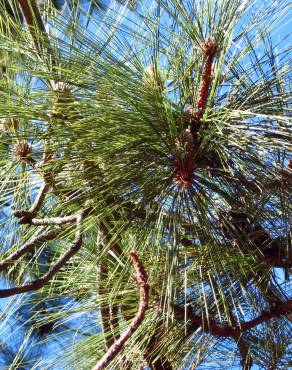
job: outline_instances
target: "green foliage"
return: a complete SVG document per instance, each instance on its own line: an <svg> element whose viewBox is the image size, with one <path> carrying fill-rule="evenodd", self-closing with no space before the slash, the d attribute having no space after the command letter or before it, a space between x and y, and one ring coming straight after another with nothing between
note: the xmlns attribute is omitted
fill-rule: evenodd
<svg viewBox="0 0 292 370"><path fill-rule="evenodd" d="M291 175L291 127L289 121L289 48L283 32L279 33L287 20L288 1L193 1L161 0L129 6L129 2L112 2L106 9L91 1L100 10L90 11L77 1L58 10L48 0L40 10L47 32L42 32L35 16L33 25L23 24L16 2L0 1L0 165L1 236L4 241L1 247L2 260L18 249L37 232L56 229L58 236L55 240L41 242L2 272L5 278L20 284L43 275L67 250L75 235L75 224L38 227L32 224L18 225L14 210L26 210L33 206L37 192L45 181L51 186L35 218L67 216L83 210L87 212L82 225L83 242L79 251L50 281L36 298L37 303L67 297L75 303L70 307L60 305L60 311L47 314L45 321L55 322L98 312L101 307L115 308L117 324L110 329L91 333L63 353L53 354L49 361L36 363L30 368L63 368L90 369L106 351L105 340L123 332L136 314L139 295L128 253L136 250L148 274L150 289L149 308L144 321L109 367L116 370L125 366L125 358L134 370L148 363L155 369L190 368L195 360L203 368L235 368L241 362L244 369L250 369L251 361L262 368L287 368L289 319L281 316L252 327L237 338L212 335L212 322L221 327L240 325L287 301L288 282L279 280L277 266L287 273L291 263L289 214ZM214 60L206 107L202 113L192 154L192 180L189 186L180 186L175 180L177 162L183 157L188 144L185 123L189 107L196 107L200 94L206 59L204 44L208 38L214 39L218 50ZM187 318L187 309L202 318L208 326L196 325ZM177 316L176 305L185 311L185 315ZM96 325L105 327L100 313ZM104 268L103 274L97 278L98 265Z"/></svg>

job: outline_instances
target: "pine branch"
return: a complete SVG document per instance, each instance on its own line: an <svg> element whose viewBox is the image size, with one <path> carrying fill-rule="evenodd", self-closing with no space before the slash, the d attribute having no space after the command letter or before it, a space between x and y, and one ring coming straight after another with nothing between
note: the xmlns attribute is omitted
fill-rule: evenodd
<svg viewBox="0 0 292 370"><path fill-rule="evenodd" d="M236 343L241 357L241 361L242 369L245 370L250 370L252 366L253 362L253 361L250 355L250 350L245 341L243 337L242 333L240 333L236 332L232 337ZM234 320L231 312L232 321L233 326L234 324Z"/></svg>
<svg viewBox="0 0 292 370"><path fill-rule="evenodd" d="M107 277L108 273L107 269L101 261L97 267L97 295L102 298L99 307L101 323L105 341L107 351L112 346L115 340L111 332L110 317L110 308L107 302L103 302L102 297L107 293L107 289L105 286L106 282L105 280ZM97 247L99 252L100 239L98 236L97 241Z"/></svg>
<svg viewBox="0 0 292 370"><path fill-rule="evenodd" d="M20 224L27 223L31 223L32 218L35 214L41 207L48 192L51 186L45 183L44 183L39 190L39 191L35 200L31 207L28 211L22 210L16 211L14 212L14 216L18 218Z"/></svg>
<svg viewBox="0 0 292 370"><path fill-rule="evenodd" d="M145 351L145 359L147 363L151 368L153 370L173 370L173 368L169 361L167 359L160 355L156 355L155 350L157 347L159 340L159 333L158 331L154 331L154 333L151 338L149 342L147 344Z"/></svg>
<svg viewBox="0 0 292 370"><path fill-rule="evenodd" d="M123 348L126 343L142 323L144 319L146 311L148 307L148 302L149 286L147 282L147 275L145 270L135 251L130 252L131 259L134 266L137 284L140 286L140 300L138 312L130 325L117 341L116 340L104 356L97 363L92 370L103 370L118 354Z"/></svg>
<svg viewBox="0 0 292 370"><path fill-rule="evenodd" d="M253 221L248 214L232 209L223 217L221 216L218 223L219 223L224 234L229 240L234 240L239 246L240 244L242 250L248 250L257 251L260 257L269 265L275 267L281 267L283 268L292 267L292 254L288 255L284 254L283 248L278 240L272 238L265 228Z"/></svg>
<svg viewBox="0 0 292 370"><path fill-rule="evenodd" d="M193 134L195 136L201 124L201 119L205 111L209 95L210 86L212 79L212 75L213 61L215 56L217 52L218 47L216 41L212 38L208 38L203 42L202 49L205 59L202 78L197 98L196 107L195 111L188 112L191 114L191 131Z"/></svg>
<svg viewBox="0 0 292 370"><path fill-rule="evenodd" d="M70 215L61 217L50 217L41 219L35 218L31 219L31 220L30 224L33 225L37 226L54 225L62 225L72 223L76 220L77 215L76 214L72 214L74 215Z"/></svg>
<svg viewBox="0 0 292 370"><path fill-rule="evenodd" d="M176 157L174 165L174 173L173 182L180 187L185 188L189 188L194 180L195 156L195 152L198 146L197 134L201 125L201 120L204 114L206 108L209 95L210 86L212 79L212 73L213 61L217 51L217 43L213 38L209 38L203 41L202 48L203 54L205 59L204 64L202 78L198 93L195 107L188 106L183 118L185 128L181 139L177 139ZM184 151L182 156L180 152L180 147L184 147L183 151Z"/></svg>
<svg viewBox="0 0 292 370"><path fill-rule="evenodd" d="M244 370L250 370L251 367L253 362L251 357L249 348L246 343L244 339L242 334L236 332L232 337L236 343L241 357L241 362L243 369ZM223 303L226 308L226 311L227 315L230 319L233 328L236 324L232 310L229 303L226 298L224 294L223 295ZM210 283L212 284L212 288L214 291L216 298L215 296L216 301L218 301L220 296L220 290L216 280L211 274L210 277Z"/></svg>
<svg viewBox="0 0 292 370"><path fill-rule="evenodd" d="M8 297L27 292L31 291L35 291L40 289L50 281L60 270L79 250L82 244L82 240L81 225L83 218L83 213L81 212L77 215L76 222L76 227L75 238L71 245L65 254L60 257L50 268L48 272L41 277L30 283L26 285L0 290L0 298Z"/></svg>
<svg viewBox="0 0 292 370"><path fill-rule="evenodd" d="M289 315L292 311L292 299L283 302L280 306L274 308L269 311L265 311L256 318L247 322L243 323L239 325L231 326L220 326L212 319L207 320L198 315L193 314L192 310L188 307L186 314L187 319L191 321L194 326L194 331L201 327L203 331L219 337L232 337L245 331L253 328L260 324L270 320L281 316L285 316ZM183 319L185 318L185 309L177 305L173 307L175 315Z"/></svg>
<svg viewBox="0 0 292 370"><path fill-rule="evenodd" d="M52 231L48 231L37 235L35 235L27 242L21 247L0 262L0 271L2 271L6 269L11 263L17 260L23 256L26 253L30 251L39 243L43 243L49 241L53 239L57 236L57 232L53 230Z"/></svg>
<svg viewBox="0 0 292 370"><path fill-rule="evenodd" d="M31 35L36 49L38 52L40 60L43 54L44 50L44 44L47 49L46 51L50 54L51 58L53 58L52 51L50 46L50 42L43 22L39 10L36 0L18 0L18 3ZM51 59L53 67L55 64L54 59Z"/></svg>

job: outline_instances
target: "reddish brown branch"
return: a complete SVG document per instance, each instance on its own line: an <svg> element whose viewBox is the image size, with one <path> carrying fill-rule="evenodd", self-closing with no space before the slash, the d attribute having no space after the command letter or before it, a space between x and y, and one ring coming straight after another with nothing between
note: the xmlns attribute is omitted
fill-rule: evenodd
<svg viewBox="0 0 292 370"><path fill-rule="evenodd" d="M40 167L35 161L32 167L36 170L43 176L44 182L40 188L37 195L35 200L32 205L28 211L22 210L17 211L13 214L18 218L19 218L19 223L31 223L31 221L34 216L40 209L44 201L46 196L50 189L52 185L52 176L50 172L43 172ZM46 164L50 159L51 161L51 154L50 154L45 151L43 157L43 162L40 164L42 165Z"/></svg>
<svg viewBox="0 0 292 370"><path fill-rule="evenodd" d="M70 259L72 257L78 252L81 246L82 242L81 223L83 218L83 214L84 213L80 212L77 217L76 224L76 229L75 238L71 245L65 254L58 259L56 263L51 266L48 272L41 277L30 283L26 285L0 290L0 298L8 297L11 296L31 291L35 291L40 289L52 279L56 274Z"/></svg>
<svg viewBox="0 0 292 370"><path fill-rule="evenodd" d="M241 362L243 370L250 370L250 369L252 365L252 359L250 355L250 350L248 345L247 345L242 333L235 332L233 336L232 337L236 343L241 357ZM232 326L236 326L236 321L233 314L232 310L224 294L223 296L223 304L226 308L225 309L227 310L227 314L230 319ZM210 277L210 283L214 292L215 296L215 298L218 302L220 299L220 289L217 283L217 281L211 274Z"/></svg>
<svg viewBox="0 0 292 370"><path fill-rule="evenodd" d="M246 342L243 337L242 333L235 332L233 336L232 337L236 343L241 357L241 361L242 369L245 370L250 370L252 366L253 362L252 358L250 354L250 349L246 343ZM231 318L232 325L235 326L235 321L233 317L232 311L229 309L229 313Z"/></svg>
<svg viewBox="0 0 292 370"><path fill-rule="evenodd" d="M205 61L203 71L202 80L199 89L196 105L196 110L193 112L189 112L191 115L191 129L194 135L195 135L199 128L200 127L201 119L205 111L209 95L209 92L212 79L212 70L214 58L216 54L217 50L217 45L215 39L209 38L204 41L202 48L205 57Z"/></svg>
<svg viewBox="0 0 292 370"><path fill-rule="evenodd" d="M147 281L147 275L145 270L135 251L131 251L130 255L135 271L137 284L140 286L140 300L138 312L130 325L117 341L116 340L99 362L96 364L92 370L101 370L105 368L118 354L123 348L125 344L138 328L144 320L145 314L148 307L148 301L149 287Z"/></svg>
<svg viewBox="0 0 292 370"><path fill-rule="evenodd" d="M107 351L111 347L114 342L114 338L111 333L110 316L110 309L109 305L101 299L99 306L100 315L102 330L104 334L105 343ZM108 289L105 286L105 281L104 281L107 277L108 273L107 268L101 261L97 267L97 295L101 297L105 295ZM97 239L97 248L100 249L99 243L100 243L99 236Z"/></svg>
<svg viewBox="0 0 292 370"><path fill-rule="evenodd" d="M202 49L205 58L201 82L200 84L195 107L189 106L184 114L183 121L184 119L184 132L181 138L177 140L176 157L174 166L175 168L173 182L183 188L187 188L191 186L194 177L193 173L194 169L195 151L197 147L197 133L200 127L202 118L206 108L209 95L209 92L212 79L212 71L213 63L217 50L217 44L215 40L210 37L203 42ZM179 147L184 145L183 154L179 153L181 149Z"/></svg>
<svg viewBox="0 0 292 370"><path fill-rule="evenodd" d="M277 307L263 313L256 318L247 322L232 326L219 326L215 321L211 319L207 320L198 315L194 314L189 308L187 311L187 319L191 321L194 325L194 329L196 330L201 326L202 330L215 336L224 337L232 337L245 331L251 329L260 324L280 316L287 315L292 312L292 298L283 303ZM185 308L175 305L174 310L175 315L179 316L184 319L185 317Z"/></svg>
<svg viewBox="0 0 292 370"><path fill-rule="evenodd" d="M170 362L165 358L166 357L159 354L160 355L158 355L156 350L159 346L163 340L163 336L162 336L158 327L156 328L158 329L153 331L152 336L145 349L145 360L152 370L173 370L173 368Z"/></svg>
<svg viewBox="0 0 292 370"><path fill-rule="evenodd" d="M57 232L53 230L54 231L50 231L39 234L34 236L27 242L21 247L0 262L0 271L2 271L6 269L11 263L17 260L25 254L34 248L36 244L41 243L43 243L53 239L57 236Z"/></svg>
<svg viewBox="0 0 292 370"><path fill-rule="evenodd" d="M51 51L49 39L43 22L41 17L37 3L35 0L18 0L18 3L21 10L23 16L28 26L29 31L32 37L35 47L39 54L39 58L43 54L44 46ZM52 66L56 63L52 62Z"/></svg>
<svg viewBox="0 0 292 370"><path fill-rule="evenodd" d="M260 257L269 265L275 267L281 267L283 268L292 266L292 254L289 249L286 251L277 239L273 239L265 228L253 221L251 217L245 213L232 209L228 213L220 215L218 222L226 238L233 240L240 246L242 250L248 250L257 251Z"/></svg>
<svg viewBox="0 0 292 370"><path fill-rule="evenodd" d="M264 312L256 318L248 322L244 323L239 326L236 327L236 330L242 332L252 328L264 322L269 321L269 320L283 315L287 315L291 313L292 311L292 299L290 299L285 302L284 302L279 306L274 308L269 311Z"/></svg>

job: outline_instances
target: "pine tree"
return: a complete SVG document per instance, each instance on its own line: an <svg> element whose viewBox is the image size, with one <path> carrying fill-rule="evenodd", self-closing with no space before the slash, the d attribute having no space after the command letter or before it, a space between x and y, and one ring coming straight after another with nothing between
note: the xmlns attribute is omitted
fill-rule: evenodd
<svg viewBox="0 0 292 370"><path fill-rule="evenodd" d="M29 301L35 311L25 322L32 326L27 337L35 336L35 330L52 332L54 339L65 340L72 331L76 339L72 345L46 358L20 361L13 366L34 369L140 369L148 367L155 370L236 368L287 369L289 365L289 330L291 326L292 301L289 297L289 270L292 266L289 214L291 201L292 163L289 118L289 47L285 33L289 2L246 0L195 1L162 0L138 2L122 1L103 4L97 1L72 1L0 0L0 46L0 144L1 248L0 271L8 286L0 290L0 298L10 297L25 312ZM67 325L71 321L83 323L83 334L77 325Z"/></svg>

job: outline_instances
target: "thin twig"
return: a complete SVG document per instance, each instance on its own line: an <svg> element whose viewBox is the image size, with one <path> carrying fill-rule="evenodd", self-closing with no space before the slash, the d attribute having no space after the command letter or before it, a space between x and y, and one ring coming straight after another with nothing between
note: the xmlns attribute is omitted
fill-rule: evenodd
<svg viewBox="0 0 292 370"><path fill-rule="evenodd" d="M50 230L52 231L47 231L40 234L35 235L21 247L0 262L0 271L2 271L6 269L11 263L17 260L21 257L26 253L32 250L36 244L41 243L43 243L53 239L57 236L57 232L54 230Z"/></svg>
<svg viewBox="0 0 292 370"><path fill-rule="evenodd" d="M117 339L98 363L97 363L92 370L101 370L105 368L118 354L123 348L128 339L131 337L141 324L143 322L148 305L148 301L149 287L147 281L147 275L145 270L135 251L129 253L135 269L137 283L140 287L140 300L138 312L130 325L118 340Z"/></svg>
<svg viewBox="0 0 292 370"><path fill-rule="evenodd" d="M77 215L76 222L76 229L75 238L71 245L65 254L60 257L50 268L48 272L41 277L26 285L0 290L0 298L8 297L11 296L23 293L30 291L35 291L40 289L52 279L55 275L70 259L73 256L78 252L82 244L82 240L81 225L83 217L83 212L81 212Z"/></svg>

